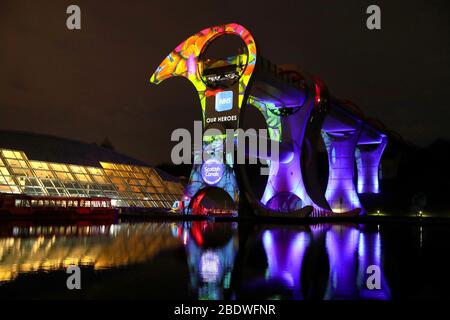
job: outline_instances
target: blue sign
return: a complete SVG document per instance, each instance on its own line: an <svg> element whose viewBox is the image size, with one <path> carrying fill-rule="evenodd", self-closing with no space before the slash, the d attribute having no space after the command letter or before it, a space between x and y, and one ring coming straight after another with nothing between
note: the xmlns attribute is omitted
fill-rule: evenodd
<svg viewBox="0 0 450 320"><path fill-rule="evenodd" d="M212 158L204 162L201 169L201 175L206 184L213 185L217 183L221 180L221 179L223 175L224 171L223 163L213 158Z"/></svg>
<svg viewBox="0 0 450 320"><path fill-rule="evenodd" d="M224 91L217 93L215 97L215 109L217 112L221 112L231 110L233 106L233 92L231 91Z"/></svg>

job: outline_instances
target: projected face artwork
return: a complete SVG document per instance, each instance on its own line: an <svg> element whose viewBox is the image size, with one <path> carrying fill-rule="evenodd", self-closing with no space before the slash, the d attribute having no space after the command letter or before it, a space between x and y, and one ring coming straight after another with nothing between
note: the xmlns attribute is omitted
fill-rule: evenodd
<svg viewBox="0 0 450 320"><path fill-rule="evenodd" d="M193 165L189 181L184 192L181 212L188 214L198 214L195 209L212 187L221 189L233 199L236 208L252 207L239 213L245 215L267 216L280 215L301 217L314 216L356 216L366 213L357 193L374 194L380 193L378 170L382 154L387 141L386 135L366 122L363 114L353 112L346 103L331 96L326 86L319 78L310 76L296 66L278 66L263 58L258 50L252 34L244 27L234 22L204 29L179 44L159 65L151 77L150 82L156 84L172 77L183 77L189 80L197 90L202 113L203 133L202 151L216 159ZM263 115L268 131L267 143L277 143L280 157L258 157L261 162L267 162L269 175L262 196L256 196L246 165L236 165L224 151L225 131L229 129L235 130L242 127L241 115L248 108L255 108ZM225 35L234 35L242 40L242 49L235 55L217 58L206 58L205 52L214 41ZM320 152L319 139L323 139L328 156L328 180L326 191L321 188L322 177L317 169L317 156ZM237 135L233 135L233 146L237 146ZM195 154L196 159L203 155Z"/></svg>

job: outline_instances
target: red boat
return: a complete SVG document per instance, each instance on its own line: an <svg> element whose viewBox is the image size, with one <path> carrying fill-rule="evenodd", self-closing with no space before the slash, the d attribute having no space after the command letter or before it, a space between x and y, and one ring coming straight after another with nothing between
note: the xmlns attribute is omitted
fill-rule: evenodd
<svg viewBox="0 0 450 320"><path fill-rule="evenodd" d="M49 196L34 196L19 194L0 194L0 218L5 218L18 219L22 218L31 219L38 218L61 219L99 220L104 220L115 219L118 213L117 209L113 208L111 204L111 199L106 197L71 197Z"/></svg>

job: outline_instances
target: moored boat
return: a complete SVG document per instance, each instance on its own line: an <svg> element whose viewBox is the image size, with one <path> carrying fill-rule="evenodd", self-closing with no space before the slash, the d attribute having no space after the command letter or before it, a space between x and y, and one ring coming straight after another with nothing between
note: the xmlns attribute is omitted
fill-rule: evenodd
<svg viewBox="0 0 450 320"><path fill-rule="evenodd" d="M113 208L111 204L111 199L106 197L71 197L49 196L35 196L20 194L0 194L0 218L23 219L69 219L92 220L102 220L115 219L118 213L117 209Z"/></svg>

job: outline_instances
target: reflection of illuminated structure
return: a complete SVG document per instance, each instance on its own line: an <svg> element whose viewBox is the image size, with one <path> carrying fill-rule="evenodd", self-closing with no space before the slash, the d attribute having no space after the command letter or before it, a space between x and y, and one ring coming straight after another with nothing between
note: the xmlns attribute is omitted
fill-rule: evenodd
<svg viewBox="0 0 450 320"><path fill-rule="evenodd" d="M272 228L259 231L255 234L257 240L246 247L246 256L253 256L255 252L249 253L259 247L257 242L261 241L267 261L265 272L259 273L254 270L252 274L263 274L264 278L260 277L247 279L241 285L240 289L245 297L246 292L261 292L263 298L284 299L305 299L312 298L353 300L358 299L374 299L387 300L391 298L389 286L384 275L380 237L379 232L360 231L355 227L339 225L311 225L311 231L279 228ZM366 283L368 276L366 268L371 265L379 266L381 274L381 289L368 290ZM323 259L322 253L329 257Z"/></svg>
<svg viewBox="0 0 450 320"><path fill-rule="evenodd" d="M101 269L122 266L142 262L151 258L161 251L179 246L178 240L171 237L170 225L143 224L133 225L122 224L120 225L79 227L75 226L45 226L21 228L17 227L12 228L10 236L0 238L0 281L9 281L15 278L21 273L56 270L63 270L72 264L91 266L95 269Z"/></svg>
<svg viewBox="0 0 450 320"><path fill-rule="evenodd" d="M32 134L4 131L0 131L0 193L20 193L29 195L48 196L103 197L111 197L113 206L122 207L143 207L170 208L173 202L181 197L182 185L177 181L161 171L148 166L143 163L108 149L75 141L52 137Z"/></svg>
<svg viewBox="0 0 450 320"><path fill-rule="evenodd" d="M391 298L390 290L383 271L382 250L381 237L379 232L373 233L365 233L361 232L359 236L358 247L358 256L359 260L358 269L358 286L361 299L376 299L385 300ZM381 290L368 290L366 286L365 280L367 276L367 268L371 265L380 266L381 275Z"/></svg>
<svg viewBox="0 0 450 320"><path fill-rule="evenodd" d="M324 299L342 299L355 297L357 292L356 283L357 257L358 250L359 231L355 228L339 226L332 226L326 235L326 246L328 250L328 254L330 263L330 272L327 292Z"/></svg>
<svg viewBox="0 0 450 320"><path fill-rule="evenodd" d="M187 259L190 277L190 287L201 300L208 299L213 299L215 300L224 298L224 290L230 289L231 274L234 266L234 260L237 253L238 245L237 233L233 230L231 235L226 236L226 241L218 245L208 245L203 238L203 234L207 232L208 223L204 221L202 222L193 222L189 227L185 228L180 226L176 227L176 233L178 237L182 238L186 247Z"/></svg>
<svg viewBox="0 0 450 320"><path fill-rule="evenodd" d="M264 231L262 240L268 260L268 268L266 274L266 281L273 282L280 281L290 288L292 288L292 294L291 298L296 299L302 299L302 295L300 279L303 258L310 241L308 232L303 231L299 232L287 230L274 229Z"/></svg>
<svg viewBox="0 0 450 320"><path fill-rule="evenodd" d="M381 245L379 233L369 233L361 232L357 229L353 227L341 226L332 226L326 235L326 246L328 250L330 265L329 285L324 299L352 299L356 298L369 299L390 299L390 291L383 272L381 257ZM367 269L371 264L380 267L381 275L381 290L370 290L366 287Z"/></svg>
<svg viewBox="0 0 450 320"><path fill-rule="evenodd" d="M261 57L253 37L247 29L240 25L232 23L205 29L183 41L164 59L151 77L151 82L158 84L171 77L180 76L188 79L195 87L199 95L204 130L202 150L194 155L195 160L189 183L183 194L183 203L195 211L196 197L212 186L223 189L243 209L245 203L250 204L257 214L275 214L280 212L304 216L310 214L314 208L314 215L337 215L347 213L360 214L362 207L357 193L379 193L378 170L381 155L386 144L386 136L377 128L367 122L358 107L348 102L332 98L324 83L317 78L309 76L298 68L290 66L276 66ZM230 153L225 154L224 147L225 130L241 128L240 116L249 104L261 112L267 124L270 141L279 144L280 155L278 159L267 157L270 173L262 198L257 198L252 190L245 168L230 161ZM223 35L235 35L242 40L245 53L215 60L206 58L205 53L209 45ZM326 191L321 190L316 158L321 137L325 144L329 162L329 175ZM202 156L201 151L213 158L226 159L225 163L213 170L220 176L205 177L203 167L198 161ZM356 162L358 177L358 189L354 185ZM206 133L210 129L216 129L216 133Z"/></svg>

